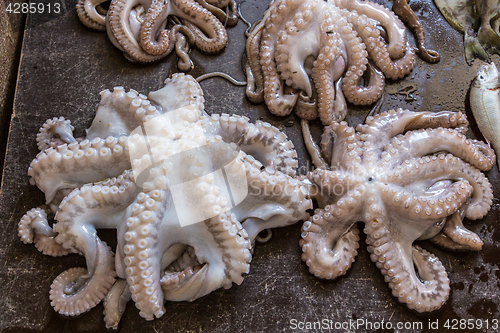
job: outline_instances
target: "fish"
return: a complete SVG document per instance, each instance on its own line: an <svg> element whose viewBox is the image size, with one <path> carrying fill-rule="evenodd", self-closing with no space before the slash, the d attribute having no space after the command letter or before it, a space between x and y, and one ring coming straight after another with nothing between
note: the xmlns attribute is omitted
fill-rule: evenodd
<svg viewBox="0 0 500 333"><path fill-rule="evenodd" d="M476 57L484 61L490 62L490 54L500 54L500 0L434 0L437 7L453 28L464 34L464 45L466 62L470 65Z"/></svg>
<svg viewBox="0 0 500 333"><path fill-rule="evenodd" d="M495 151L497 158L497 162L500 168L500 79L498 70L495 63L483 63L480 68L475 78L472 83L470 93L470 104L472 112L479 129L485 138Z"/></svg>

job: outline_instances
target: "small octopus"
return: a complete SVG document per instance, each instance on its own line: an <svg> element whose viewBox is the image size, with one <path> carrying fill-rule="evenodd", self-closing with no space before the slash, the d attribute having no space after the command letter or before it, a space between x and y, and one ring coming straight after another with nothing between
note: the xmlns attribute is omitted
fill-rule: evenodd
<svg viewBox="0 0 500 333"><path fill-rule="evenodd" d="M483 244L479 236L465 228L462 222L464 217L473 220L482 218L489 211L493 198L491 184L481 171L488 171L495 163L495 152L482 142L466 138L465 133L468 125L465 115L459 112L414 112L398 109L367 118L366 124L358 126L356 130L343 122L334 122L324 129L320 148L310 139L307 144L317 169L306 175L311 183L310 194L318 203L319 207L311 218L303 224L301 238L302 258L311 273L320 278L331 279L344 275L354 261L358 248L359 232L355 222L362 221L371 259L380 270L396 299L419 312L428 312L438 310L447 300L450 289L446 270L438 258L413 242L428 239L445 248L455 250L480 250ZM307 121L303 120L304 129L308 132Z"/></svg>
<svg viewBox="0 0 500 333"><path fill-rule="evenodd" d="M218 53L226 47L228 40L227 34L224 24L235 25L238 19L234 0L171 0L111 0L106 10L103 3L107 0L78 0L77 9L78 16L83 24L90 28L98 30L106 30L112 43L123 52L128 59L135 62L152 62L165 58L175 49L176 53L180 58L178 64L179 69L185 71L191 69L192 63L188 55L189 45L194 45L201 51L208 54ZM228 7L228 14L220 9Z"/></svg>

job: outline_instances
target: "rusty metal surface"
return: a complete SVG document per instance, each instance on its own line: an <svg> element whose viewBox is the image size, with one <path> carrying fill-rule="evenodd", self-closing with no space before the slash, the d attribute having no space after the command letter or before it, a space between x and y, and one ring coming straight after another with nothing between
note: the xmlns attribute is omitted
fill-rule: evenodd
<svg viewBox="0 0 500 333"><path fill-rule="evenodd" d="M84 266L83 258L73 255L62 258L47 257L38 252L34 246L24 245L17 237L17 222L27 210L43 203L43 196L36 187L29 185L27 168L37 152L35 136L46 119L61 115L72 120L77 135L84 135L84 129L90 125L101 90L120 85L145 93L160 88L166 77L176 71L174 55L156 64L144 65L131 64L111 44L105 34L88 30L78 20L75 9L75 1L63 1L61 14L34 14L29 16L23 48L20 71L0 196L0 219L3 226L0 231L0 332L105 332L101 304L89 312L75 319L62 318L53 311L48 296L51 281L69 267ZM421 242L422 246L438 256L447 270L451 283L451 297L439 312L425 315L410 311L393 297L382 276L370 259L362 236L356 261L346 275L334 281L322 281L311 275L300 258L299 240L301 223L274 231L272 242L257 245L249 274L241 285L225 290L218 290L193 302L167 303L165 316L148 322L139 317L137 308L130 302L120 325L120 332L259 332L292 331L291 320L310 322L325 320L344 323L361 319L375 323L392 322L393 330L359 328L356 332L384 331L389 332L446 332L444 325L447 320L462 319L500 320L498 309L500 302L500 229L497 225L500 215L499 201L495 200L493 208L486 218L468 225L486 242L480 253L456 253L442 250L427 242ZM430 0L413 0L411 4L421 18L427 33L428 48L441 51L442 61L434 66L418 61L412 73L402 81L388 82L383 109L402 107L417 111L432 110L468 111L467 91L479 65L477 60L472 68L466 65L463 55L462 35L450 28ZM261 118L283 129L293 141L299 153L300 173L304 174L310 163L304 148L297 117L278 118L269 114L263 105L252 105L246 100L243 87L235 87L220 78L202 82L208 113L242 113L254 121ZM230 44L222 54L208 57L193 49L191 54L196 68L190 72L193 76L212 71L224 71L244 81L241 63L246 26L240 21L236 27L228 29ZM242 7L243 14L250 22L260 19L267 6L265 0L247 0ZM353 108L347 120L352 125L361 123L368 108ZM500 198L498 170L496 166L487 175L494 187L495 198ZM396 330L396 322L422 324L422 330ZM415 89L412 101L399 91ZM316 121L312 126L317 137L321 126ZM479 332L484 330L459 329L453 332ZM103 233L102 237L111 241L115 235ZM438 321L439 330L434 330L428 325ZM473 123L469 135L473 136L478 133Z"/></svg>

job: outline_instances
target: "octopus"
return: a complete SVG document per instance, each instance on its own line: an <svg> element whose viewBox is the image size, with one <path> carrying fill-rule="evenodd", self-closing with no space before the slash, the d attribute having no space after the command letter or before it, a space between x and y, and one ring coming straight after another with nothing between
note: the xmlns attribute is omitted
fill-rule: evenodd
<svg viewBox="0 0 500 333"><path fill-rule="evenodd" d="M315 119L318 115L324 125L343 120L346 114L346 101L358 105L369 105L378 100L382 94L386 77L394 80L402 78L412 70L415 62L415 52L413 46L407 40L405 26L395 14L383 6L369 1L351 0L336 0L327 2L318 0L277 0L272 3L260 22L254 28L247 39L246 50L248 59L247 74L247 95L250 100L257 103L264 101L272 114L284 116L294 110L303 119Z"/></svg>
<svg viewBox="0 0 500 333"><path fill-rule="evenodd" d="M106 0L79 0L77 4L77 13L79 18L84 25L95 30L107 30L108 36L113 44L124 53L125 57L134 62L153 62L164 58L175 50L179 58L178 69L185 71L191 69L192 63L188 55L190 46L194 44L202 53L211 54L220 52L226 47L228 40L225 24L231 26L236 24L238 20L235 0L173 0L169 1L157 0L111 0L105 10L103 4ZM227 13L220 8L228 8Z"/></svg>
<svg viewBox="0 0 500 333"><path fill-rule="evenodd" d="M307 146L317 168L306 176L311 183L310 194L318 203L319 207L311 218L303 224L301 236L302 259L307 265L311 274L324 279L334 279L345 274L355 260L359 246L359 232L356 222L362 221L371 259L380 270L394 297L416 312L428 312L438 310L448 298L450 287L446 270L438 258L413 242L428 239L446 249L479 251L483 243L478 235L463 226L463 217L473 220L482 218L490 208L493 198L491 185L482 171L488 171L495 163L495 152L483 142L469 139L465 136L468 124L465 115L459 112L415 112L398 109L367 118L366 123L354 129L343 122L334 122L325 128L319 148L310 137ZM303 120L304 129L308 131L307 122Z"/></svg>
<svg viewBox="0 0 500 333"><path fill-rule="evenodd" d="M192 77L175 73L161 89L145 95L119 87L101 92L101 99L94 119L84 138L74 138L70 122L62 117L50 119L41 129L37 139L41 151L32 162L28 171L32 182L45 194L46 207L33 208L24 215L19 224L18 233L23 243L33 243L43 254L55 256L77 253L84 256L87 267L70 268L59 275L53 282L50 289L51 306L64 316L78 316L103 301L106 327L116 329L129 299L133 300L141 316L147 320L161 317L165 312L164 301L192 301L222 287L230 288L233 283L241 284L250 267L254 242L260 232L266 229L288 225L308 218L312 202L303 183L294 179L297 165L297 155L292 144L283 132L265 122L250 123L247 117L204 113L204 100L201 88ZM116 229L117 249L111 249L95 232L99 229ZM49 215L55 215L52 228L48 223Z"/></svg>

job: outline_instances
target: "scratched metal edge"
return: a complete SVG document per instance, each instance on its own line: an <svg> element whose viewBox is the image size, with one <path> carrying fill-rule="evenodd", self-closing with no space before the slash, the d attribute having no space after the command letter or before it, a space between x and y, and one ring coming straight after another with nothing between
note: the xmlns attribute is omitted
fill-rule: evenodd
<svg viewBox="0 0 500 333"><path fill-rule="evenodd" d="M67 268L84 265L83 259L76 256L49 258L38 253L34 247L22 244L17 237L17 223L26 210L44 202L41 193L28 183L27 168L37 151L35 137L39 127L47 118L63 115L72 120L80 136L91 121L100 90L120 85L143 92L158 89L165 78L175 70L175 55L157 64L143 66L130 64L110 44L105 35L88 30L78 22L74 8L75 1L64 1L65 15L50 17L29 16L16 98L16 114L12 121L5 167L3 192L0 196L0 219L5 225L1 232L0 259L4 264L0 271L0 332L26 332L34 330L45 332L105 332L102 316L102 305L76 319L69 320L56 315L48 303L48 292L52 279ZM479 253L455 253L441 250L427 242L420 243L441 259L448 272L452 287L450 298L441 311L428 315L420 315L408 310L393 298L380 273L370 261L362 236L356 262L345 276L334 281L320 281L310 274L300 258L300 224L275 230L271 243L257 245L249 274L241 285L225 290L218 290L194 302L166 303L167 313L161 318L148 323L138 316L138 311L130 302L120 325L120 332L189 332L288 331L291 319L310 321L325 319L340 321L364 319L374 322L386 321L421 322L426 333L429 321L453 319L499 318L498 309L500 281L498 251L500 236L494 224L499 219L499 210L492 210L486 218L475 223L472 227L485 241L485 248ZM433 5L423 1L412 1L427 28L429 47L442 51L441 64L429 65L418 61L416 68L404 81L388 82L384 109L400 107L416 110L461 110L470 113L465 104L468 87L477 70L478 62L471 69L464 64L462 53L462 36L448 27ZM243 113L254 121L261 118L286 131L296 146L301 167L307 166L309 158L305 152L296 117L280 118L268 114L263 105L250 105L245 98L243 90L218 79L202 83L208 113ZM208 57L200 54L195 50L191 52L196 67L190 74L195 75L221 69L243 80L239 58L243 50L243 32L245 27L241 22L234 28L229 29L230 45L221 55ZM267 5L265 1L246 1L242 12L251 22L259 19ZM390 93L409 85L416 85L419 91L413 102L407 103L401 95ZM352 125L360 123L367 109L355 108L347 121ZM498 170L495 166L487 175L493 184L498 198ZM321 126L316 122L311 124L317 138ZM477 134L472 125L471 135ZM287 127L291 120L295 122L293 126ZM103 237L114 238L112 233Z"/></svg>

